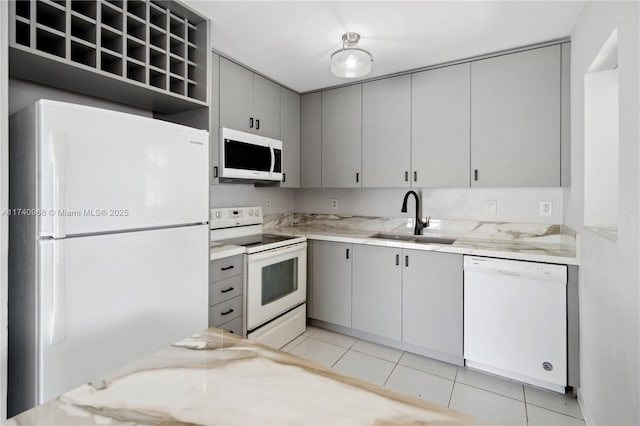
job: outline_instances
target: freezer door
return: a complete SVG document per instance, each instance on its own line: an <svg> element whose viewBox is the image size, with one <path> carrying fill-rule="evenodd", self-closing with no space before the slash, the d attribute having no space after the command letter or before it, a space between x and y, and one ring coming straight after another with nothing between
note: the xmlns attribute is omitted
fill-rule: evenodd
<svg viewBox="0 0 640 426"><path fill-rule="evenodd" d="M208 162L209 152L208 132L149 118L100 109L52 101L40 100L35 109L38 119L39 168L40 172L39 193L40 235L60 238L64 236L208 222Z"/></svg>
<svg viewBox="0 0 640 426"><path fill-rule="evenodd" d="M40 242L40 293L39 354L37 403L41 403L84 383L102 378L105 374L192 334L207 328L208 298L208 229L206 225L76 238Z"/></svg>

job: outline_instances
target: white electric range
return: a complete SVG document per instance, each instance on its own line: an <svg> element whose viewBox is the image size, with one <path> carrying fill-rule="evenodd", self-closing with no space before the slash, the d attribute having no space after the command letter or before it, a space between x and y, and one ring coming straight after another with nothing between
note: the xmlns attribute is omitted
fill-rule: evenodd
<svg viewBox="0 0 640 426"><path fill-rule="evenodd" d="M245 266L244 303L245 321L248 338L278 348L292 340L306 330L306 303L307 245L305 236L292 236L263 233L263 217L261 207L212 208L210 221L212 242L245 247Z"/></svg>

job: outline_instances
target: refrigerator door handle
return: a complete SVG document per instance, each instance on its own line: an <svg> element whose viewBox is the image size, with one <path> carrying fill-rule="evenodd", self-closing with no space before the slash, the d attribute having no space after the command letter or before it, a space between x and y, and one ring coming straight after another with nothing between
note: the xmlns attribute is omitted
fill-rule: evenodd
<svg viewBox="0 0 640 426"><path fill-rule="evenodd" d="M63 342L66 338L67 325L66 306L65 264L64 259L64 242L60 241L52 245L53 256L52 261L53 270L52 279L52 304L50 328L50 344L57 344Z"/></svg>
<svg viewBox="0 0 640 426"><path fill-rule="evenodd" d="M54 211L52 220L53 222L53 234L54 238L61 238L66 236L64 220L65 216L63 211L65 195L64 193L66 165L66 154L67 142L66 135L58 133L50 136L51 157L53 177L53 188L52 207Z"/></svg>

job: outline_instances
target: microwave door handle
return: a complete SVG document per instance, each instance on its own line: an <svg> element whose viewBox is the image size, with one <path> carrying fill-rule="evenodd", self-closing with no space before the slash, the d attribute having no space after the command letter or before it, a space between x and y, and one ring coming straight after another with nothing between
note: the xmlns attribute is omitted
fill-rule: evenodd
<svg viewBox="0 0 640 426"><path fill-rule="evenodd" d="M275 163L275 151L272 145L269 146L270 150L271 160L270 170L270 174L272 174L274 173Z"/></svg>

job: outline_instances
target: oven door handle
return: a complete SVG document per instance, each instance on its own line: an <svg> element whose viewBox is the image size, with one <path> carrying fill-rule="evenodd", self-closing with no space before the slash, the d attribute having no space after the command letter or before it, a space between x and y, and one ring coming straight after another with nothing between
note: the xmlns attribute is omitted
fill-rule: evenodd
<svg viewBox="0 0 640 426"><path fill-rule="evenodd" d="M252 263L254 261L258 261L278 256L281 256L296 252L302 251L306 251L307 245L306 241L301 243L296 243L291 245L266 251L247 255L247 259L248 263Z"/></svg>

